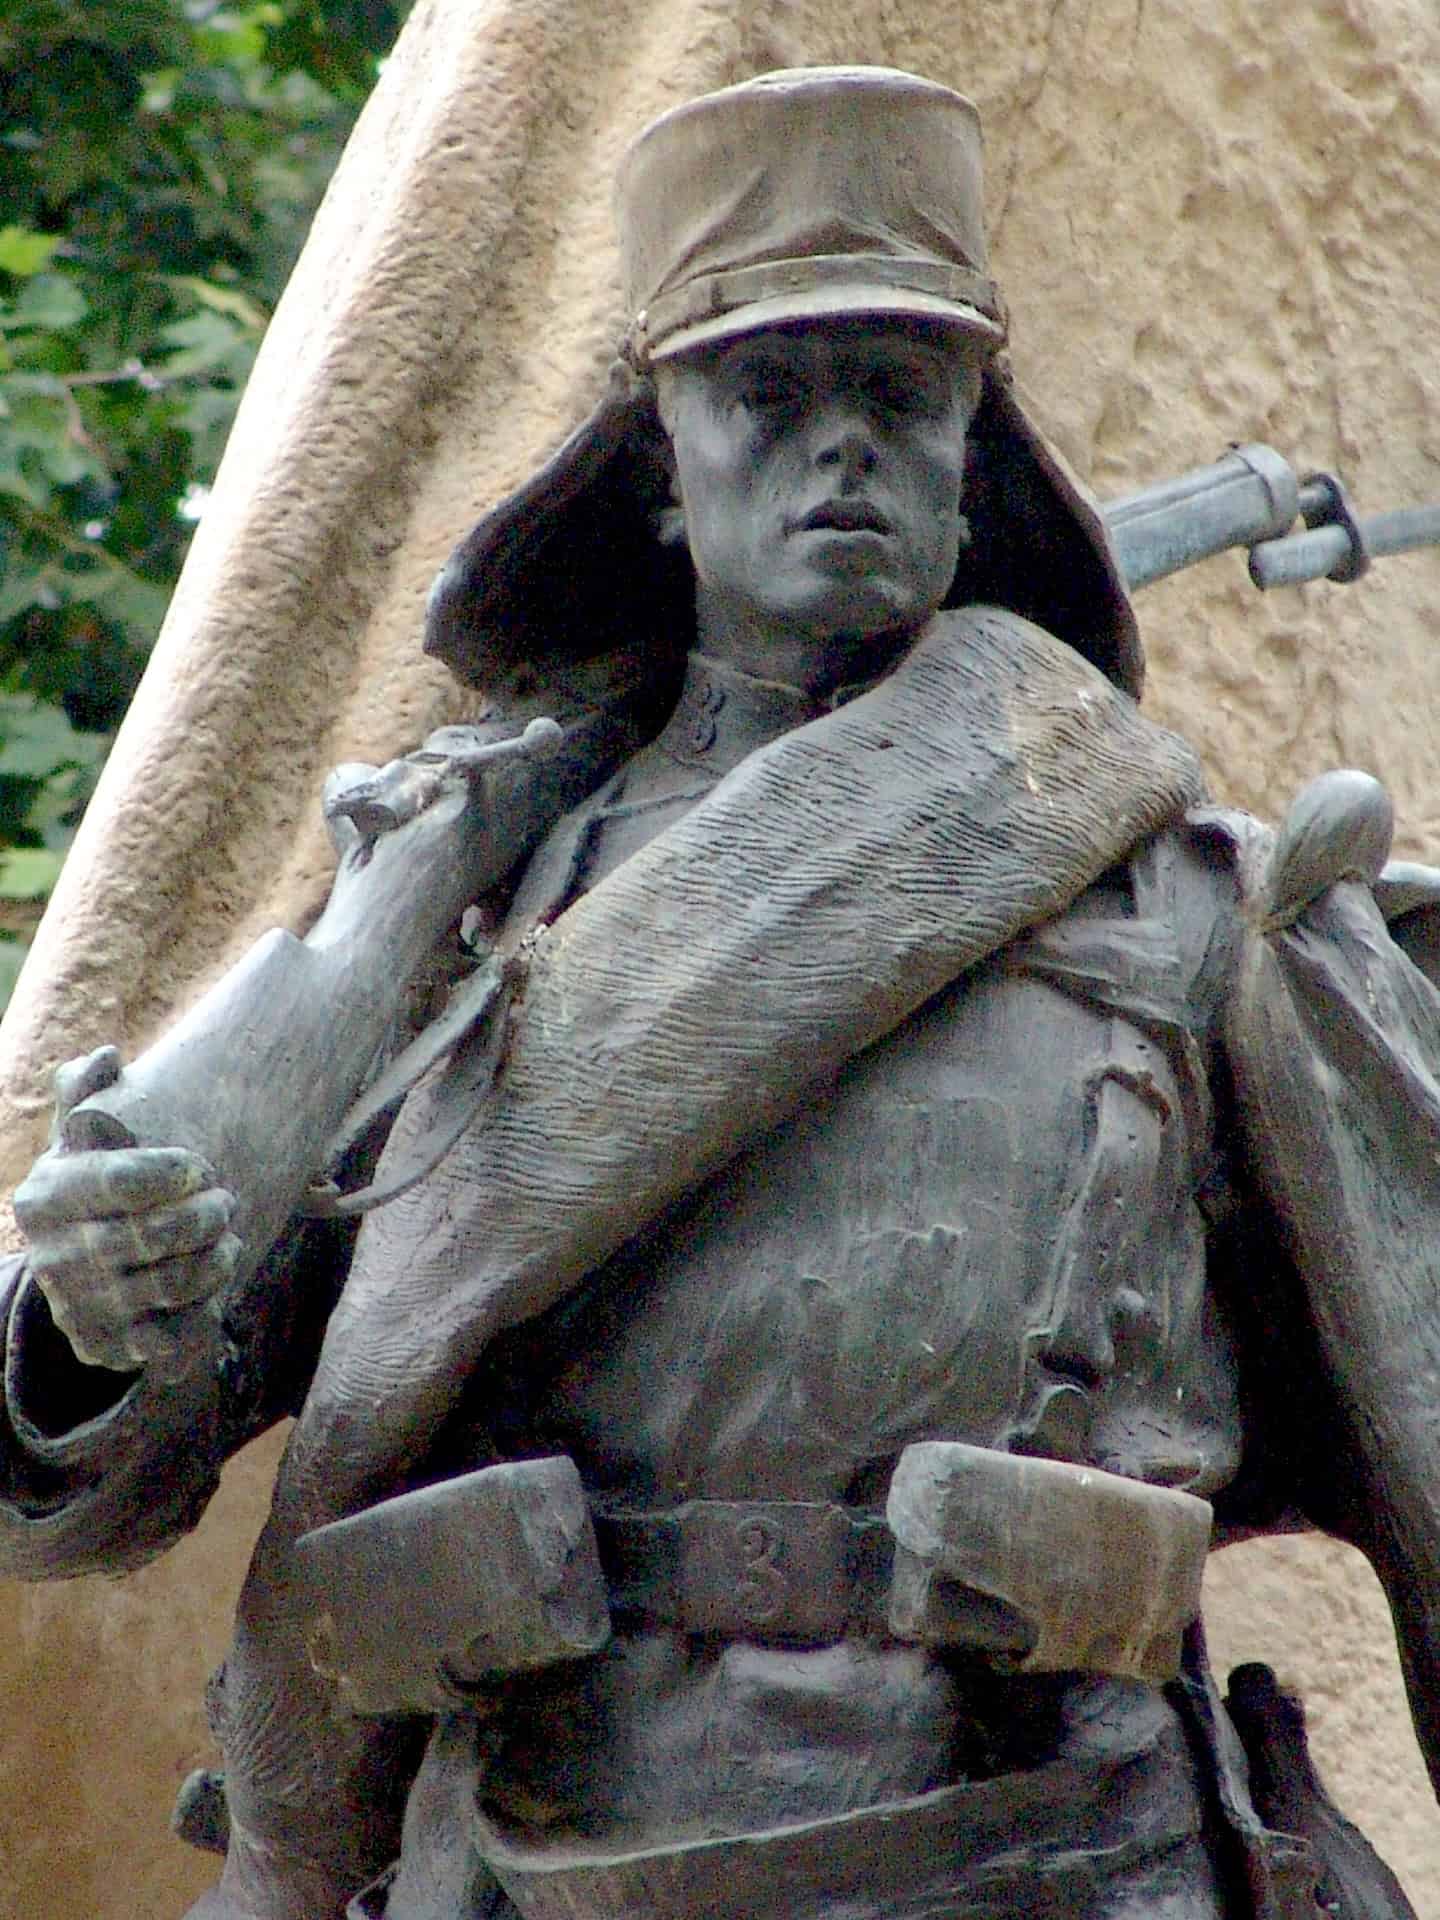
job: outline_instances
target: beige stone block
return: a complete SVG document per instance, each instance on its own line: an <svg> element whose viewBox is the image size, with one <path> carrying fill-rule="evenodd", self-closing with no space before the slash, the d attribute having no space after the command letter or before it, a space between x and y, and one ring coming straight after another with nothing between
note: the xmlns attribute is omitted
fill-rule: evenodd
<svg viewBox="0 0 1440 1920"><path fill-rule="evenodd" d="M328 861L315 798L326 766L343 758L384 758L466 703L415 651L425 587L455 538L576 422L598 388L618 324L607 184L625 139L656 111L700 90L780 64L857 58L905 65L972 92L986 118L994 262L1015 313L1015 365L1041 419L1100 493L1118 493L1216 456L1230 440L1267 439L1302 465L1338 465L1368 509L1440 494L1440 22L1431 0L1329 0L1282 10L1255 0L959 0L420 0L343 163L268 338L164 634L65 873L0 1038L0 1190L19 1178L42 1137L49 1066L104 1038L134 1048L273 922L302 928L323 895ZM209 1870L170 1840L164 1822L176 1782L205 1746L196 1703L263 1506L273 1442L236 1466L201 1532L160 1566L128 1581L4 1592L0 1689L10 1709L0 1797L0 1898L17 1914L86 1920L175 1913ZM1220 795L1273 814L1308 775L1337 763L1370 767L1394 789L1404 853L1440 860L1432 717L1440 700L1440 559L1389 561L1361 589L1312 588L1260 600L1234 557L1151 591L1141 601L1156 712L1198 741ZM1381 1836L1423 1915L1440 1913L1440 1820L1408 1746L1383 1607L1346 1557L1316 1541L1231 1550L1214 1567L1214 1642L1227 1658L1266 1656L1309 1693L1322 1764L1349 1809Z"/></svg>

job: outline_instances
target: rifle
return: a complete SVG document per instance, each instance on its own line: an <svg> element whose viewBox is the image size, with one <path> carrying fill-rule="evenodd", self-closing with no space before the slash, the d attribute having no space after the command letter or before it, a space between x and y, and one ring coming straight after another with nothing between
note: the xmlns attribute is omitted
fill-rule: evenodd
<svg viewBox="0 0 1440 1920"><path fill-rule="evenodd" d="M433 945L485 887L499 881L493 846L532 849L552 822L640 743L646 729L635 684L605 683L564 725L539 717L515 740L486 739L472 729L445 728L417 752L383 769L337 769L327 788L326 812L342 855L329 904L305 940L277 930L265 936L181 1021L106 1087L71 1108L59 1128L64 1147L183 1146L203 1154L240 1198L233 1228L245 1244L232 1288L249 1280L293 1213L354 1214L393 1197L436 1165L472 1116L501 1054L509 977L492 956L459 991L449 1010L380 1074L374 1069ZM1101 509L1126 581L1133 591L1232 547L1249 547L1251 576L1261 589L1313 579L1354 580L1380 555L1440 542L1440 506L1357 519L1342 485L1325 473L1299 477L1274 449L1256 444L1234 448L1214 464L1113 501ZM447 1122L420 1156L381 1186L342 1196L325 1174L423 1072L447 1056Z"/></svg>
<svg viewBox="0 0 1440 1920"><path fill-rule="evenodd" d="M520 733L496 739L482 727L452 726L433 734L419 750L383 767L342 765L326 781L323 811L340 859L327 903L306 937L271 929L176 1023L113 1080L61 1115L58 1144L70 1152L168 1144L200 1153L238 1197L232 1229L243 1244L224 1298L234 1298L254 1276L287 1221L298 1212L327 1216L367 1210L422 1177L457 1138L498 1063L514 970L491 954L461 986L446 1011L385 1066L413 993L446 930L643 738L643 689L611 674L604 685L609 698L580 706L565 724L536 714ZM452 1100L454 1128L428 1160L363 1196L339 1196L322 1175L441 1057L471 1100Z"/></svg>

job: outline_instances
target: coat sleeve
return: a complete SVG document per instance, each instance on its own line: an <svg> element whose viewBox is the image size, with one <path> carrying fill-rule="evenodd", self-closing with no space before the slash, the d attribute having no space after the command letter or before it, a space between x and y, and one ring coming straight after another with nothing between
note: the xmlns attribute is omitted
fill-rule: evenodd
<svg viewBox="0 0 1440 1920"><path fill-rule="evenodd" d="M144 1370L129 1376L81 1364L58 1329L22 1255L0 1263L0 1327L3 1331L3 1402L0 1406L0 1575L24 1579L129 1571L154 1557L197 1523L217 1485L223 1463L244 1443L301 1404L354 1235L343 1225L302 1225L282 1238L242 1297L199 1315L179 1367L159 1378Z"/></svg>
<svg viewBox="0 0 1440 1920"><path fill-rule="evenodd" d="M1440 993L1391 936L1371 883L1378 867L1374 804L1353 785L1301 796L1274 851L1254 841L1239 857L1247 879L1242 952L1227 1027L1243 1159L1280 1236L1283 1261L1297 1282L1298 1346L1312 1358L1311 1421L1336 1441L1325 1471L1344 1485L1325 1485L1312 1465L1310 1486L1298 1489L1311 1519L1357 1544L1376 1568L1394 1617L1412 1713L1433 1782L1440 1791Z"/></svg>

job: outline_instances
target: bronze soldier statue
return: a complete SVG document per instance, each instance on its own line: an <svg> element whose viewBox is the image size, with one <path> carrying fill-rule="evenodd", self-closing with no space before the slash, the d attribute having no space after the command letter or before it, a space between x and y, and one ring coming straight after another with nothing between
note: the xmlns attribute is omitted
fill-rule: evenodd
<svg viewBox="0 0 1440 1920"><path fill-rule="evenodd" d="M574 750L492 782L463 937L501 984L448 1061L370 1101L340 1171L387 1200L361 1226L332 1188L236 1283L255 1213L185 1141L125 1147L78 1123L120 1071L107 1050L66 1071L59 1138L16 1199L32 1248L8 1273L1 1552L27 1578L136 1565L193 1525L229 1453L284 1413L298 1417L211 1706L225 1761L225 1875L195 1914L237 1920L359 1919L878 1920L1051 1914L1073 1920L1277 1920L1407 1914L1403 1894L1313 1781L1292 1711L1252 1672L1221 1703L1193 1619L1208 1538L1314 1523L1360 1543L1392 1593L1421 1737L1436 1762L1433 1601L1440 1536L1425 1393L1439 1326L1432 1283L1440 1001L1391 933L1426 961L1438 888L1423 871L1385 869L1389 815L1373 781L1340 775L1308 794L1280 837L1207 806L1189 749L1141 717L1137 628L1100 520L1021 410L1006 375L1006 312L986 269L976 111L944 87L881 69L770 74L667 114L631 148L619 190L630 327L612 391L548 468L477 527L436 587L426 644L496 700L478 756L556 712ZM352 865L384 861L385 777L343 775L330 806Z"/></svg>

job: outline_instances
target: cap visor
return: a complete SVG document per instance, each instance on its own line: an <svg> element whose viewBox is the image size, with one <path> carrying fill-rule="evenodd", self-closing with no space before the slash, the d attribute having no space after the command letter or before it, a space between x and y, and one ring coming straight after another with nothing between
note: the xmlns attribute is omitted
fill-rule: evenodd
<svg viewBox="0 0 1440 1920"><path fill-rule="evenodd" d="M1003 344L1004 330L999 323L976 308L935 295L863 283L775 295L681 327L648 349L651 363L661 363L700 348L767 329L829 319L914 319L945 326L976 341L977 345L993 350Z"/></svg>

